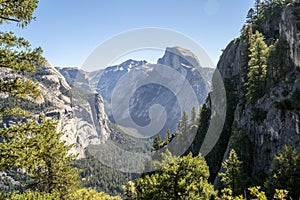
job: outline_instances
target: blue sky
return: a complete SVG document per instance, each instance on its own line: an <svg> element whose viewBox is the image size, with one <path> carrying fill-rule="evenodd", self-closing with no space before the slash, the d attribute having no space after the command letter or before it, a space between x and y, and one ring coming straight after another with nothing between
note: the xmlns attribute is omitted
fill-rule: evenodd
<svg viewBox="0 0 300 200"><path fill-rule="evenodd" d="M35 13L37 19L24 29L20 29L13 24L2 26L1 28L7 31L11 30L30 41L33 46L40 46L43 48L45 57L56 66L81 66L87 57L96 47L109 38L122 32L138 28L151 27L155 27L171 29L179 32L191 38L195 41L202 47L216 64L221 52L232 39L238 36L245 19L247 12L253 4L254 0L147 0L44 0L40 0L39 6ZM149 57L143 58L152 62L162 53L152 53ZM143 59L136 55L131 55L136 59Z"/></svg>

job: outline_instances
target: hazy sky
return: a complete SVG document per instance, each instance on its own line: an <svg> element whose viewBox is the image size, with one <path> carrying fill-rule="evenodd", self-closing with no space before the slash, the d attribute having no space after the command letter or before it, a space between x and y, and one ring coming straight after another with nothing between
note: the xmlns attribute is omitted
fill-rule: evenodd
<svg viewBox="0 0 300 200"><path fill-rule="evenodd" d="M232 39L238 36L245 19L247 12L253 4L254 0L144 0L40 0L39 6L35 13L36 20L23 30L12 24L0 27L6 31L13 30L17 35L25 37L34 46L40 46L43 48L45 57L56 66L81 66L87 57L96 47L109 38L122 32L138 28L153 27L168 28L179 32L195 40L207 53L216 64L221 52ZM154 54L145 59L153 62L159 54ZM137 56L136 59L142 59Z"/></svg>

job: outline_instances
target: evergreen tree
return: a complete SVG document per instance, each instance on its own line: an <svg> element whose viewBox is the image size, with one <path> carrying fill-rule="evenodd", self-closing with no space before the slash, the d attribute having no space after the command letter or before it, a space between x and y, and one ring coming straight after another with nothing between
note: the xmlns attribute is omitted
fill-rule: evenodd
<svg viewBox="0 0 300 200"><path fill-rule="evenodd" d="M70 150L72 146L66 146L64 142L59 140L63 133L56 133L57 125L57 120L44 120L40 124L36 124L36 138L35 136L36 141L37 157L38 164L32 171L29 175L33 180L33 183L28 184L31 188L42 189L42 190L50 193L55 192L59 192L62 196L66 195L75 189L76 189L79 184L78 179L79 179L78 170L72 166L72 162L77 157L74 155L68 155L68 151Z"/></svg>
<svg viewBox="0 0 300 200"><path fill-rule="evenodd" d="M197 134L196 133L198 129L198 126L200 122L200 115L202 107L201 106L198 112L197 112L195 107L193 107L191 113L191 122L189 128L189 132L193 134Z"/></svg>
<svg viewBox="0 0 300 200"><path fill-rule="evenodd" d="M254 21L254 16L255 12L252 7L251 9L250 7L250 11L249 9L246 19L246 24L251 25L252 25Z"/></svg>
<svg viewBox="0 0 300 200"><path fill-rule="evenodd" d="M187 134L189 129L188 115L186 111L183 111L183 114L179 122L178 123L178 128L179 134Z"/></svg>
<svg viewBox="0 0 300 200"><path fill-rule="evenodd" d="M164 168L171 164L172 163L173 163L179 158L176 156L172 155L171 151L167 148L166 148L164 152L161 154L161 158L159 160L155 160L153 161L153 165L154 169L158 170L162 168Z"/></svg>
<svg viewBox="0 0 300 200"><path fill-rule="evenodd" d="M242 166L242 162L239 160L237 155L234 149L231 149L228 159L226 160L222 163L222 167L224 168L225 172L221 172L217 175L221 178L221 181L225 187L226 188L228 188L232 190L233 195L237 195L242 193L244 188L243 186L243 182L245 178L245 177Z"/></svg>
<svg viewBox="0 0 300 200"><path fill-rule="evenodd" d="M19 98L23 101L30 100L32 101L41 96L41 92L39 88L38 82L33 81L24 77L25 74L31 73L35 72L36 68L44 63L44 59L41 55L42 51L41 48L32 49L28 41L23 38L18 38L11 32L8 33L0 31L0 64L1 70L14 73L14 76L9 78L2 77L0 80L0 94L9 98ZM32 128L29 124L23 124L20 126L16 126L1 130L0 137L2 141L0 144L0 170L9 170L14 167L28 169L34 164L35 155L31 154L32 153L26 150L31 146L32 139L28 137L30 135ZM30 0L18 1L8 0L0 2L1 11L0 18L0 24L11 22L15 22L22 27L23 27L30 23L34 18L32 15L37 5L38 0ZM15 102L15 104L10 107L2 107L0 110L0 117L13 117L17 120L28 115L29 113L21 109L17 104L19 102Z"/></svg>
<svg viewBox="0 0 300 200"><path fill-rule="evenodd" d="M160 134L156 134L158 135L154 138L153 143L153 147L154 151L159 150L163 145L163 141L161 139Z"/></svg>
<svg viewBox="0 0 300 200"><path fill-rule="evenodd" d="M192 151L194 155L198 155L200 153L200 149L201 147L207 132L209 126L211 114L211 110L204 104L204 105L200 107L199 114L199 123L195 138L191 146L192 147Z"/></svg>
<svg viewBox="0 0 300 200"><path fill-rule="evenodd" d="M12 32L4 32L0 31L0 69L15 74L14 78L6 78L2 77L0 80L0 94L5 95L12 96L24 99L35 99L40 97L41 93L38 87L38 82L29 79L25 79L23 75L30 73L35 72L37 66L41 66L44 62L44 58L41 56L42 52L41 48L32 49L30 43L23 38L16 37ZM19 26L24 27L30 23L35 18L31 15L37 6L37 0L29 0L19 1L8 0L0 2L1 11L0 18L0 25L4 23L14 22L18 24ZM0 117L9 116L28 116L28 113L25 112L16 104L11 107L4 107L0 106Z"/></svg>
<svg viewBox="0 0 300 200"><path fill-rule="evenodd" d="M254 12L256 16L259 16L260 14L260 8L261 0L255 0L254 8Z"/></svg>
<svg viewBox="0 0 300 200"><path fill-rule="evenodd" d="M208 183L209 171L208 167L204 158L201 156L192 157L191 152L189 155L175 159L174 161L169 163L169 165L165 165L162 169L151 175L148 175L143 178L138 179L136 183L137 192L136 199L172 199L177 200L184 199L188 200L199 199L211 199L212 197L216 197L216 191L214 191L213 185Z"/></svg>
<svg viewBox="0 0 300 200"><path fill-rule="evenodd" d="M167 131L165 139L165 144L169 144L169 143L171 140L171 131L169 127L167 130Z"/></svg>
<svg viewBox="0 0 300 200"><path fill-rule="evenodd" d="M31 188L47 192L57 192L62 196L74 189L77 185L77 170L71 167L71 162L74 157L67 155L67 151L72 147L65 146L65 143L60 141L61 133L56 133L56 128L57 122L50 120L45 120L40 124L32 120L25 123L18 121L29 114L16 105L20 102L32 102L41 96L41 92L39 88L39 83L30 79L31 75L36 71L36 67L44 65L44 60L41 48L32 49L30 43L23 38L16 37L12 32L0 32L0 64L1 70L14 74L14 76L8 78L2 77L0 80L0 94L9 98L21 99L10 107L1 107L0 117L8 116L14 117L18 124L0 130L0 171L7 171L18 168L23 169L32 181L27 185ZM30 23L34 18L33 13L37 6L38 0L24 0L20 1L10 0L0 1L1 12L0 17L0 24L14 22L19 26L24 27Z"/></svg>
<svg viewBox="0 0 300 200"><path fill-rule="evenodd" d="M196 110L196 109L195 105L192 109L191 114L191 125L195 125L199 122L196 120L198 120L197 116L198 114Z"/></svg>
<svg viewBox="0 0 300 200"><path fill-rule="evenodd" d="M239 156L239 160L243 162L243 166L244 170L249 176L251 175L252 163L252 158L253 146L249 138L249 137L244 129L239 128L236 122L234 122L231 129L230 143L230 147L235 150L235 151Z"/></svg>
<svg viewBox="0 0 300 200"><path fill-rule="evenodd" d="M269 177L265 185L270 196L273 196L275 189L285 189L289 192L289 196L293 199L299 199L300 195L300 190L299 192L300 184L300 156L295 147L293 146L285 146L282 152L281 152L277 155L274 158L274 164L270 172Z"/></svg>
<svg viewBox="0 0 300 200"><path fill-rule="evenodd" d="M289 60L290 62L289 51L289 47L287 42L284 38L280 38L273 44L275 45L270 46L268 61L268 79L272 79L270 80L274 83L276 83L282 79L290 69L290 65Z"/></svg>
<svg viewBox="0 0 300 200"><path fill-rule="evenodd" d="M22 27L26 26L27 25L34 19L33 14L34 11L37 7L38 0L26 0L20 1L8 0L4 0L6 1L1 1L1 9L0 20L0 24L2 24L5 22L15 22Z"/></svg>
<svg viewBox="0 0 300 200"><path fill-rule="evenodd" d="M267 67L268 47L264 41L265 39L263 35L257 31L251 37L250 46L249 50L250 50L248 66L249 69L247 75L246 90L247 88L246 95L246 96L249 102L254 102L264 94L267 69Z"/></svg>
<svg viewBox="0 0 300 200"><path fill-rule="evenodd" d="M20 126L15 126L11 128L0 129L0 137L5 138L0 147L0 153L1 157L0 162L1 170L6 170L15 167L25 169L31 180L30 182L26 184L26 187L32 189L37 189L48 193L57 192L62 196L64 196L78 186L78 171L72 167L72 161L76 157L72 155L68 155L68 151L72 146L65 146L65 142L60 141L60 136L63 134L56 132L57 121L53 120L44 120L39 124L33 120Z"/></svg>

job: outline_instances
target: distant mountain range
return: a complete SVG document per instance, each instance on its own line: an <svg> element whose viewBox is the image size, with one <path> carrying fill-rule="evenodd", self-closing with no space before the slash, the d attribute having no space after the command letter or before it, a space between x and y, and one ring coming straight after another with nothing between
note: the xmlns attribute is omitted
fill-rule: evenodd
<svg viewBox="0 0 300 200"><path fill-rule="evenodd" d="M125 85L133 87L132 89L137 86L137 81L142 82L141 77L148 79L152 76L158 77L149 84L143 84L133 92L130 98L130 105L117 105L119 110L129 106L130 112L130 116L137 125L141 126L145 126L150 123L149 110L153 105L159 104L163 106L166 112L167 119L164 127L160 130L160 134L164 135L168 127L172 130L176 130L178 122L182 114L184 106L179 103L178 96L184 94L185 90L182 83L170 76L174 74L180 75L191 87L198 101L198 105L203 104L206 97L211 88L211 80L214 69L210 68L202 68L197 57L191 51L178 47L166 48L164 56L158 60L157 64L151 64L146 61L142 61L128 60L118 65L111 66L104 69L88 72L78 68L63 68L57 67L57 69L65 78L68 83L72 86L88 93L92 93L97 92L102 96L105 102L105 109L110 121L115 122L114 115L112 108L112 93L117 90L116 86ZM167 77L170 80L164 84L156 84L155 82ZM174 84L177 92L170 90L169 85ZM184 102L187 104L192 103L192 99L190 102ZM192 110L185 110L189 113ZM128 77L125 81L124 77ZM166 66L169 68L166 71Z"/></svg>
<svg viewBox="0 0 300 200"><path fill-rule="evenodd" d="M177 47L172 48L167 48L163 57L158 60L157 64L151 64L145 61L128 60L122 64L91 72L86 72L78 68L55 68L48 62L37 70L33 77L23 77L37 79L40 83L40 87L44 95L38 102L27 102L25 109L30 110L37 115L42 112L48 117L55 117L59 119L59 130L65 133L62 138L69 144L76 143L70 152L79 153L79 158L84 157L86 148L90 145L97 145L102 144L110 138L114 138L120 141L130 140L137 144L142 144L143 141L138 142L134 139L126 136L112 124L115 120L112 111L112 93L121 85L134 86L137 81L136 77L152 77L155 71L157 79L150 84L145 84L135 89L129 99L130 118L137 124L142 127L150 123L150 118L149 113L152 106L159 104L165 109L167 118L165 124L159 132L163 137L168 127L176 131L178 121L183 111L183 107L180 103L178 96L185 94L182 84L169 74L165 71L167 65L169 72L180 74L183 80L190 85L200 104L202 104L208 93L211 89L211 78L214 70L209 68L201 68L197 58L190 51ZM1 104L7 106L13 105L14 100L9 97L0 97ZM1 69L0 74L2 78L14 76L9 70ZM9 118L4 118L2 127L6 127L16 123ZM165 84L161 85L154 83L159 80L166 76ZM122 113L124 108L121 104L115 107ZM124 80L124 77L132 73L136 76ZM169 87L173 85L177 92L172 91ZM191 103L188 96L186 104ZM116 96L126 96L127 93ZM143 78L138 81L143 82ZM154 135L157 133L149 133Z"/></svg>

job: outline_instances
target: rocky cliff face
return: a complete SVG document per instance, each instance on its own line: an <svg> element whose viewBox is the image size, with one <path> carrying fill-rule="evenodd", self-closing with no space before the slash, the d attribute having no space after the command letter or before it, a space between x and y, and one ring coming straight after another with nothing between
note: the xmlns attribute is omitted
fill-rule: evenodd
<svg viewBox="0 0 300 200"><path fill-rule="evenodd" d="M238 130L245 131L251 142L253 151L252 154L252 175L262 171L267 172L271 165L275 154L282 150L283 146L287 144L295 144L300 153L300 142L299 121L300 113L299 108L288 108L280 106L284 102L291 101L295 96L297 92L297 88L300 89L300 38L299 19L295 13L295 6L289 5L284 5L281 11L278 23L265 22L262 32L266 35L266 41L276 40L273 36L279 32L279 37L283 38L287 41L289 48L291 61L290 66L290 70L283 79L274 84L270 85L264 95L253 104L245 103L244 98L244 93L242 89L244 82L243 73L245 70L245 62L243 58L245 51L245 47L239 39L234 40L227 46L222 55L217 67L223 77L224 81L229 80L235 83L229 88L227 85L227 90L236 90L238 101L234 110L233 121L236 122ZM224 156L224 159L228 157L227 152ZM231 145L229 140L228 145ZM293 102L298 104L299 102Z"/></svg>
<svg viewBox="0 0 300 200"><path fill-rule="evenodd" d="M27 108L37 114L37 118L40 112L42 112L48 117L56 117L59 121L58 131L62 131L64 134L61 139L66 141L67 144L75 144L70 153L79 154L79 158L84 157L85 148L90 144L100 144L107 140L111 132L108 126L108 119L104 111L104 103L102 97L97 94L92 94L82 99L79 95L72 95L74 93L64 77L47 61L44 66L37 70L33 78L37 79L40 83L40 87L44 96L36 102L33 111L31 108ZM11 73L7 72L1 68L1 77L11 75ZM5 120L5 125L8 126L15 123L9 120ZM7 97L1 97L1 101L8 101Z"/></svg>
<svg viewBox="0 0 300 200"><path fill-rule="evenodd" d="M282 13L281 20L279 24L279 29L280 35L286 39L289 43L290 51L290 55L292 59L297 66L300 66L300 41L299 26L300 28L299 22L299 18L297 19L295 18L299 17L299 12L297 17L296 15L295 17L295 7L290 6L285 8Z"/></svg>
<svg viewBox="0 0 300 200"><path fill-rule="evenodd" d="M79 154L77 158L83 158L85 155L85 150L88 145L95 145L103 143L109 138L111 131L108 126L109 121L104 111L104 104L103 100L101 96L97 94L91 94L86 101L80 100L81 101L74 100L72 107L72 112L66 113L61 116L59 130L65 133L61 138L69 144L75 144L71 152L75 154Z"/></svg>
<svg viewBox="0 0 300 200"><path fill-rule="evenodd" d="M179 47L167 47L165 53L162 58L158 59L157 64L165 65L171 67L176 70L180 72L188 81L190 81L193 88L196 92L199 100L201 104L205 102L204 101L208 93L212 88L212 81L213 69L209 68L205 68L201 67L198 59L196 55L195 55L190 51L186 49ZM197 68L197 70L194 69Z"/></svg>

